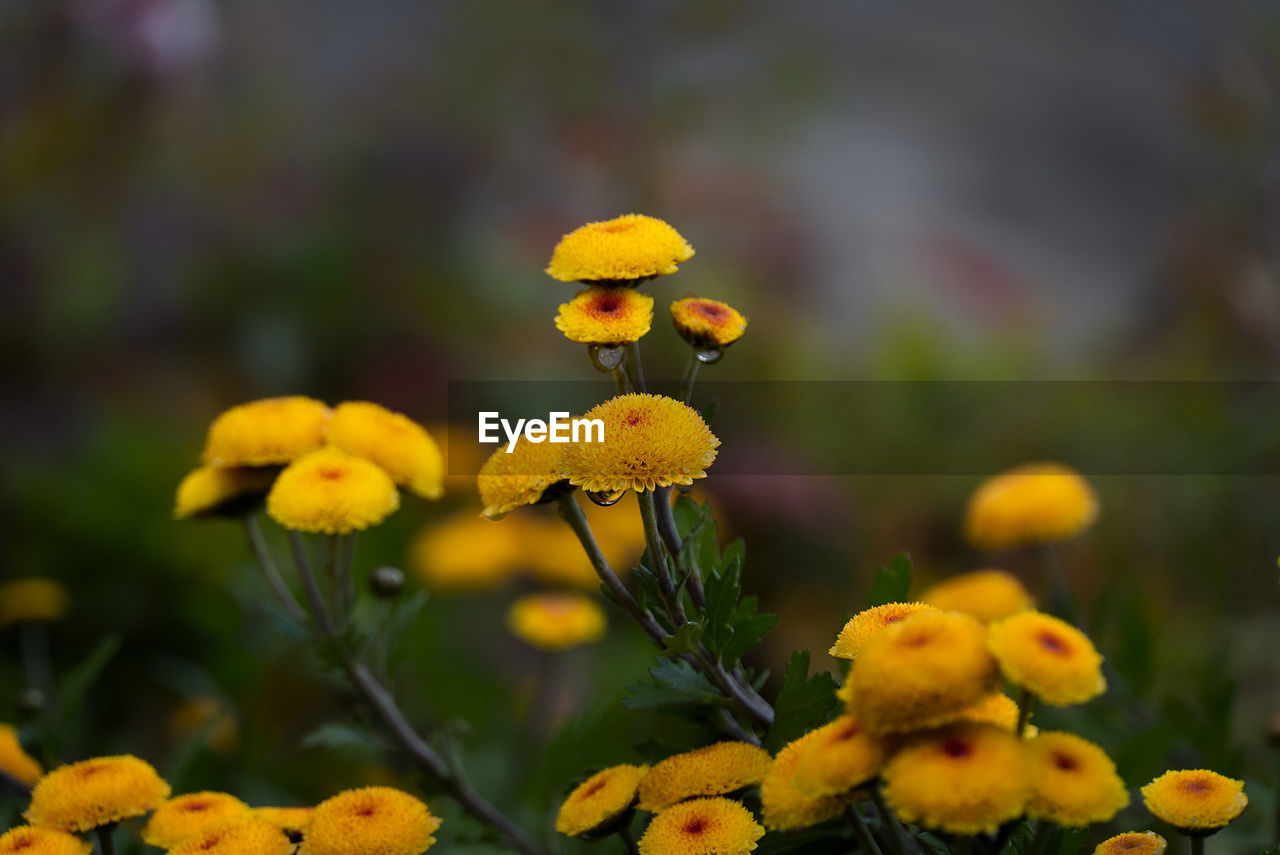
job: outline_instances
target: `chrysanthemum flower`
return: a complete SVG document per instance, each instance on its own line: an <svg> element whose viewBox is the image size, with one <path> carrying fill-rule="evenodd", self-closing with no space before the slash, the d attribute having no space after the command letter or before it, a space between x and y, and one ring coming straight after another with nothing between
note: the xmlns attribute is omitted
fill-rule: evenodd
<svg viewBox="0 0 1280 855"><path fill-rule="evenodd" d="M853 686L847 679L846 682L836 689L836 697L843 705L846 712L852 709L853 703Z"/></svg>
<svg viewBox="0 0 1280 855"><path fill-rule="evenodd" d="M570 341L598 345L618 345L637 341L649 332L653 317L653 297L628 287L594 286L579 293L569 303L561 304L554 324Z"/></svg>
<svg viewBox="0 0 1280 855"><path fill-rule="evenodd" d="M676 329L682 338L696 348L723 348L735 342L744 335L747 324L746 318L726 303L697 297L690 297L670 303L670 312Z"/></svg>
<svg viewBox="0 0 1280 855"><path fill-rule="evenodd" d="M648 766L619 765L602 770L589 778L573 790L561 805L556 821L556 831L562 834L572 836L595 831L607 826L626 813L636 800L639 782L648 771Z"/></svg>
<svg viewBox="0 0 1280 855"><path fill-rule="evenodd" d="M314 807L259 807L252 810L255 816L270 823L283 831L288 835L292 835L305 831L314 811Z"/></svg>
<svg viewBox="0 0 1280 855"><path fill-rule="evenodd" d="M301 531L331 534L344 534L378 524L399 507L399 496L394 483L384 470L372 462L331 446L304 454L281 472L267 497L267 513L284 527Z"/></svg>
<svg viewBox="0 0 1280 855"><path fill-rule="evenodd" d="M441 590L481 590L495 587L511 578L524 561L523 549L526 543L520 517L513 517L496 524L475 515L473 511L464 511L422 528L410 543L408 554L408 568L429 588Z"/></svg>
<svg viewBox="0 0 1280 855"><path fill-rule="evenodd" d="M867 609L853 616L842 629L829 653L833 657L852 660L865 648L869 641L887 627L898 623L918 612L935 612L940 610L920 602L908 602L904 603L889 603Z"/></svg>
<svg viewBox="0 0 1280 855"><path fill-rule="evenodd" d="M206 464L217 467L265 466L285 464L310 451L320 448L324 443L324 426L330 415L329 409L323 402L300 396L264 399L236 406L219 415L210 426L201 460Z"/></svg>
<svg viewBox="0 0 1280 855"><path fill-rule="evenodd" d="M434 833L441 823L420 800L402 791L388 787L366 787L342 792L317 806L312 816L301 851L307 855L365 855L374 851L381 855L420 855L435 842Z"/></svg>
<svg viewBox="0 0 1280 855"><path fill-rule="evenodd" d="M238 515L255 507L267 493L276 474L273 469L248 467L224 468L202 466L193 470L182 479L176 491L173 515L175 519L223 515Z"/></svg>
<svg viewBox="0 0 1280 855"><path fill-rule="evenodd" d="M591 409L584 417L589 420L600 419L604 424L604 441L566 444L559 471L572 484L593 492L613 494L631 489L640 492L678 484L686 485L706 476L705 470L714 460L719 442L696 411L679 401L664 396L647 394L628 394L613 398Z"/></svg>
<svg viewBox="0 0 1280 855"><path fill-rule="evenodd" d="M1164 855L1168 843L1162 836L1151 831L1144 832L1126 832L1107 839L1098 845L1095 849L1093 855Z"/></svg>
<svg viewBox="0 0 1280 855"><path fill-rule="evenodd" d="M1061 825L1078 827L1108 821L1130 803L1129 793L1112 760L1100 747L1072 733L1054 731L1039 733L1035 738L1025 741L1032 763L1033 790L1026 813L1031 818L1047 820Z"/></svg>
<svg viewBox="0 0 1280 855"><path fill-rule="evenodd" d="M816 796L797 787L795 779L800 759L814 739L817 731L810 731L780 750L760 786L763 824L771 830L784 831L808 827L840 814L855 795L847 793L833 796Z"/></svg>
<svg viewBox="0 0 1280 855"><path fill-rule="evenodd" d="M981 484L970 499L965 520L965 531L969 540L979 547L995 550L1068 539L1082 532L1095 521L1098 511L1097 498L1086 479L1068 467L1053 463L1036 463L1017 467L994 477Z"/></svg>
<svg viewBox="0 0 1280 855"><path fill-rule="evenodd" d="M765 831L754 819L750 811L739 803L723 798L700 798L680 803L661 811L652 820L638 844L640 855L743 855L754 850Z"/></svg>
<svg viewBox="0 0 1280 855"><path fill-rule="evenodd" d="M339 404L325 427L325 437L329 443L349 453L372 461L384 470L394 482L425 498L438 500L443 494L443 457L435 441L423 427L405 416L370 402L352 401Z"/></svg>
<svg viewBox="0 0 1280 855"><path fill-rule="evenodd" d="M66 589L57 581L46 577L33 576L11 579L0 583L0 626L25 621L53 621L63 616L67 610L68 600Z"/></svg>
<svg viewBox="0 0 1280 855"><path fill-rule="evenodd" d="M0 855L90 855L93 849L93 844L67 832L52 828L37 826L19 826L0 834Z"/></svg>
<svg viewBox="0 0 1280 855"><path fill-rule="evenodd" d="M25 752L19 740L17 730L9 724L0 723L0 772L26 786L34 784L43 774L43 768L37 760Z"/></svg>
<svg viewBox="0 0 1280 855"><path fill-rule="evenodd" d="M33 788L30 805L23 815L32 824L57 828L71 832L82 832L128 818L142 815L154 809L170 795L170 788L149 763L130 755L93 758L59 767L38 780Z"/></svg>
<svg viewBox="0 0 1280 855"><path fill-rule="evenodd" d="M695 797L727 794L761 782L769 769L773 758L761 748L744 742L726 741L668 757L654 766L642 780L639 789L639 807L644 810L658 811L683 800Z"/></svg>
<svg viewBox="0 0 1280 855"><path fill-rule="evenodd" d="M882 773L885 800L900 819L962 836L996 831L1000 825L1022 814L1031 792L1030 766L1023 741L1010 733L990 725L964 722L915 735L889 760Z"/></svg>
<svg viewBox="0 0 1280 855"><path fill-rule="evenodd" d="M484 508L481 514L496 521L519 507L539 503L546 491L564 479L557 473L564 445L547 442L535 443L525 441L518 443L509 454L504 447L499 447L480 467L477 477L477 485Z"/></svg>
<svg viewBox="0 0 1280 855"><path fill-rule="evenodd" d="M1082 703L1102 693L1107 686L1101 671L1102 658L1088 638L1076 628L1057 618L1035 611L1028 611L992 624L989 631L988 644L1004 675L1009 681L1028 690L1045 702L1060 706Z"/></svg>
<svg viewBox="0 0 1280 855"><path fill-rule="evenodd" d="M636 214L629 214L608 221L588 223L563 236L556 246L546 271L552 278L563 281L605 282L624 283L677 272L678 264L694 256L694 250L676 230L663 220Z"/></svg>
<svg viewBox="0 0 1280 855"><path fill-rule="evenodd" d="M547 650L559 651L596 641L603 637L607 623L603 609L594 601L585 595L573 593L545 593L526 596L516 601L508 611L507 624L511 632L532 646Z"/></svg>
<svg viewBox="0 0 1280 855"><path fill-rule="evenodd" d="M143 841L153 846L169 849L214 823L233 818L248 816L250 809L247 804L229 794L218 792L198 792L183 795L168 800L161 804L150 817L141 834Z"/></svg>
<svg viewBox="0 0 1280 855"><path fill-rule="evenodd" d="M868 733L855 716L846 714L815 730L800 758L795 771L793 782L796 788L815 796L847 794L876 776L888 757L890 747L883 738Z"/></svg>
<svg viewBox="0 0 1280 855"><path fill-rule="evenodd" d="M853 711L872 733L903 732L936 725L954 719L998 686L998 672L994 660L986 647L986 628L972 617L953 612L921 612L887 628L871 640L854 661L848 680L852 685Z"/></svg>
<svg viewBox="0 0 1280 855"><path fill-rule="evenodd" d="M283 831L265 820L254 816L250 812L229 817L207 825L168 850L168 855L289 855L294 849L294 845Z"/></svg>
<svg viewBox="0 0 1280 855"><path fill-rule="evenodd" d="M987 624L1034 607L1034 600L1018 578L1002 570L988 569L961 574L932 586L921 595L921 600L943 610L958 611L972 616Z"/></svg>
<svg viewBox="0 0 1280 855"><path fill-rule="evenodd" d="M1185 834L1211 834L1224 827L1240 815L1248 803L1243 782L1208 770L1166 771L1141 789L1145 805L1152 814Z"/></svg>
<svg viewBox="0 0 1280 855"><path fill-rule="evenodd" d="M1002 692L997 692L987 696L961 713L958 718L967 721L991 724L1011 732L1016 730L1020 711L1016 702Z"/></svg>

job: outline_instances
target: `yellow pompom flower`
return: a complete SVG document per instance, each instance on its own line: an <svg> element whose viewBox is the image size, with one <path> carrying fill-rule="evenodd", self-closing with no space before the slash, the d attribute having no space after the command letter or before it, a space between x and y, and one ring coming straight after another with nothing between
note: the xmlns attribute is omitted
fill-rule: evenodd
<svg viewBox="0 0 1280 855"><path fill-rule="evenodd" d="M908 602L904 603L889 603L867 609L854 615L842 629L828 654L834 657L852 660L864 649L871 640L887 627L898 623L919 612L935 612L940 610L920 602Z"/></svg>
<svg viewBox="0 0 1280 855"><path fill-rule="evenodd" d="M882 772L884 797L895 814L904 821L960 835L996 832L1000 825L1021 815L1031 794L1031 773L1024 742L1009 732L990 725L964 722L912 736L891 758Z"/></svg>
<svg viewBox="0 0 1280 855"><path fill-rule="evenodd" d="M1162 836L1151 831L1144 832L1126 832L1107 839L1098 845L1095 849L1093 855L1164 855L1168 843Z"/></svg>
<svg viewBox="0 0 1280 855"><path fill-rule="evenodd" d="M521 440L509 454L505 446L501 446L481 465L476 481L483 507L482 514L492 520L499 520L514 509L540 502L547 490L563 480L557 471L565 445L547 442L535 443Z"/></svg>
<svg viewBox="0 0 1280 855"><path fill-rule="evenodd" d="M283 831L265 820L254 816L249 812L208 824L168 850L168 855L291 855L295 845Z"/></svg>
<svg viewBox="0 0 1280 855"><path fill-rule="evenodd" d="M644 215L630 214L606 221L588 223L563 236L556 246L546 273L555 279L562 281L605 282L626 283L676 272L679 264L691 258L695 251L681 235L665 221Z"/></svg>
<svg viewBox="0 0 1280 855"><path fill-rule="evenodd" d="M371 461L383 469L394 482L427 499L439 499L443 494L444 461L441 452L435 441L423 427L405 416L370 402L352 401L339 404L325 427L325 437L330 444L351 454Z"/></svg>
<svg viewBox="0 0 1280 855"><path fill-rule="evenodd" d="M384 855L420 855L435 842L434 833L441 823L420 800L398 789L379 786L345 791L319 804L312 815L301 851L307 855L364 855L374 852Z"/></svg>
<svg viewBox="0 0 1280 855"><path fill-rule="evenodd" d="M284 527L301 531L331 534L344 534L378 524L399 507L399 496L394 483L384 470L372 462L333 447L325 447L299 457L281 472L267 497L267 513Z"/></svg>
<svg viewBox="0 0 1280 855"><path fill-rule="evenodd" d="M846 714L815 730L797 764L793 781L795 788L815 796L836 795L847 793L864 784L876 776L888 757L890 747L883 738L868 733L856 716Z"/></svg>
<svg viewBox="0 0 1280 855"><path fill-rule="evenodd" d="M921 612L889 627L873 638L855 659L847 681L852 684L852 710L870 732L883 734L908 731L937 725L953 719L997 688L999 676L994 660L986 647L986 628L972 617L953 612Z"/></svg>
<svg viewBox="0 0 1280 855"><path fill-rule="evenodd" d="M37 826L19 826L0 834L0 855L90 855L93 849L93 844L67 832L56 829Z"/></svg>
<svg viewBox="0 0 1280 855"><path fill-rule="evenodd" d="M314 807L259 807L252 810L256 817L270 823L292 837L304 831L307 827L314 811Z"/></svg>
<svg viewBox="0 0 1280 855"><path fill-rule="evenodd" d="M695 797L726 794L760 783L769 770L773 758L761 748L744 742L724 741L669 757L654 766L641 781L639 789L639 807L644 810L659 811L681 801Z"/></svg>
<svg viewBox="0 0 1280 855"><path fill-rule="evenodd" d="M276 474L273 469L244 467L236 468L224 468L201 466L188 473L179 484L176 491L173 515L175 519L224 515L240 515L256 506L267 493Z"/></svg>
<svg viewBox="0 0 1280 855"><path fill-rule="evenodd" d="M653 819L638 843L640 855L743 855L757 848L757 842L766 832L756 821L749 810L737 802L722 798L699 798L680 803L661 811Z"/></svg>
<svg viewBox="0 0 1280 855"><path fill-rule="evenodd" d="M1099 502L1088 482L1074 470L1056 463L1036 463L1020 466L991 478L979 486L969 501L965 523L965 534L974 545L987 549L997 550L1068 539L1082 532L1096 520Z"/></svg>
<svg viewBox="0 0 1280 855"><path fill-rule="evenodd" d="M37 760L26 753L19 740L17 730L9 724L0 723L0 772L28 787L35 783L43 774L43 768Z"/></svg>
<svg viewBox="0 0 1280 855"><path fill-rule="evenodd" d="M45 577L33 576L11 579L0 583L0 626L25 621L52 621L61 618L67 610L68 598L66 590L58 581Z"/></svg>
<svg viewBox="0 0 1280 855"><path fill-rule="evenodd" d="M248 816L250 809L247 804L227 793L205 791L187 794L170 799L161 804L150 817L141 834L143 842L160 848L169 849L215 823L234 818Z"/></svg>
<svg viewBox="0 0 1280 855"><path fill-rule="evenodd" d="M810 731L780 750L760 786L763 824L771 830L784 831L808 827L840 814L855 795L847 793L833 796L816 796L796 786L796 773L801 757L812 743L818 731Z"/></svg>
<svg viewBox="0 0 1280 855"><path fill-rule="evenodd" d="M1140 789L1146 806L1153 815L1187 835L1205 835L1214 833L1238 817L1248 804L1243 782L1208 770L1170 770Z"/></svg>
<svg viewBox="0 0 1280 855"><path fill-rule="evenodd" d="M653 298L628 287L594 286L579 293L570 302L560 305L555 321L556 327L571 341L594 345L619 345L637 341L649 332L653 317Z"/></svg>
<svg viewBox="0 0 1280 855"><path fill-rule="evenodd" d="M1102 657L1087 637L1076 628L1057 618L1037 611L1026 611L991 625L988 638L989 647L1005 677L1014 684L1027 689L1043 701L1059 706L1083 703L1102 693L1107 686L1101 671Z"/></svg>
<svg viewBox="0 0 1280 855"><path fill-rule="evenodd" d="M598 604L585 595L573 593L545 593L525 596L515 602L508 611L507 624L512 633L532 646L546 650L559 651L596 641L603 637L607 623L604 611Z"/></svg>
<svg viewBox="0 0 1280 855"><path fill-rule="evenodd" d="M1025 742L1031 758L1033 789L1026 813L1030 818L1047 820L1065 826L1079 827L1108 821L1129 804L1129 793L1112 760L1100 747L1071 733L1049 730Z"/></svg>
<svg viewBox="0 0 1280 855"><path fill-rule="evenodd" d="M426 587L438 590L481 590L495 587L511 578L524 561L524 532L519 518L513 517L500 523L495 523L477 516L471 511L465 511L423 527L410 543L407 560L408 567Z"/></svg>
<svg viewBox="0 0 1280 855"><path fill-rule="evenodd" d="M30 803L23 816L31 823L72 832L82 832L125 819L142 815L154 809L170 795L170 788L149 763L130 755L93 758L59 767L38 780L33 789Z"/></svg>
<svg viewBox="0 0 1280 855"><path fill-rule="evenodd" d="M713 435L699 414L684 403L664 396L647 394L626 394L611 399L591 409L584 417L589 420L600 419L604 426L604 441L566 444L558 473L572 484L593 492L615 494L629 489L641 492L675 484L688 485L706 476L706 468L714 461L720 441Z"/></svg>
<svg viewBox="0 0 1280 855"><path fill-rule="evenodd" d="M210 426L201 462L214 467L242 467L286 464L304 454L319 448L324 444L324 425L332 413L324 403L307 397L293 396L258 400L236 406L219 415Z"/></svg>
<svg viewBox="0 0 1280 855"><path fill-rule="evenodd" d="M943 610L958 611L972 616L985 623L989 623L1035 607L1034 602L1024 585L1012 574L996 569L986 569L962 574L939 583L927 589L921 596L922 601Z"/></svg>
<svg viewBox="0 0 1280 855"><path fill-rule="evenodd" d="M690 297L670 303L670 311L676 330L684 340L696 348L723 348L735 342L744 335L747 324L747 318L726 303L708 299Z"/></svg>
<svg viewBox="0 0 1280 855"><path fill-rule="evenodd" d="M571 792L562 804L557 815L555 827L557 832L571 837L602 829L622 817L635 802L639 783L648 770L648 766L618 765L603 770L590 777Z"/></svg>
<svg viewBox="0 0 1280 855"><path fill-rule="evenodd" d="M1016 702L1011 698L1001 692L996 692L985 697L977 703L962 712L958 718L968 721L991 724L1011 732L1016 730L1020 711Z"/></svg>

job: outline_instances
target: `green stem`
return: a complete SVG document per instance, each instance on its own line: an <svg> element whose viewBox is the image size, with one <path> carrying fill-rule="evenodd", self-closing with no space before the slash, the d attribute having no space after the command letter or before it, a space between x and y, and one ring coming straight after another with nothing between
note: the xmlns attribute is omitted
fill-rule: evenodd
<svg viewBox="0 0 1280 855"><path fill-rule="evenodd" d="M627 371L631 381L633 392L646 393L646 388L638 341L629 343L627 350Z"/></svg>
<svg viewBox="0 0 1280 855"><path fill-rule="evenodd" d="M697 357L697 348L691 348L690 356L682 386L682 397L683 401L686 405L690 404L694 385L702 362Z"/></svg>
<svg viewBox="0 0 1280 855"><path fill-rule="evenodd" d="M655 492L655 502L659 534L670 555L677 561L684 547L676 526L670 499L671 487L658 487ZM705 608L706 600L701 578L695 567L688 578L688 589L692 600L699 609Z"/></svg>
<svg viewBox="0 0 1280 855"><path fill-rule="evenodd" d="M620 395L625 394L628 390L628 384L626 375L621 367L614 369L610 372L615 381L616 394Z"/></svg>
<svg viewBox="0 0 1280 855"><path fill-rule="evenodd" d="M872 799L881 817L892 855L906 855L907 848L906 843L907 833L896 816L883 799L879 786L874 786L872 790Z"/></svg>
<svg viewBox="0 0 1280 855"><path fill-rule="evenodd" d="M675 585L658 530L656 505L653 491L646 490L637 492L647 548L654 572L670 618L677 628L688 622L682 600L684 596L676 591Z"/></svg>
<svg viewBox="0 0 1280 855"><path fill-rule="evenodd" d="M628 855L639 855L639 850L636 842L629 828L625 824L616 831L617 835L621 840Z"/></svg>
<svg viewBox="0 0 1280 855"><path fill-rule="evenodd" d="M851 827L865 852L871 855L883 855L870 830L860 813L854 805L848 805L844 812L847 822Z"/></svg>
<svg viewBox="0 0 1280 855"><path fill-rule="evenodd" d="M1023 688L1019 697L1018 706L1018 716L1016 730L1016 734L1020 737L1025 737L1028 724L1032 714L1035 703L1035 697L1028 689Z"/></svg>
<svg viewBox="0 0 1280 855"><path fill-rule="evenodd" d="M285 583L270 554L256 517L252 515L245 515L243 522L252 552L259 567L280 603L291 616L301 624L306 624L307 614Z"/></svg>
<svg viewBox="0 0 1280 855"><path fill-rule="evenodd" d="M1205 843L1205 837L1202 835L1188 835L1190 847L1191 855L1204 855Z"/></svg>
<svg viewBox="0 0 1280 855"><path fill-rule="evenodd" d="M115 855L115 848L113 834L117 824L113 822L99 827L95 830L98 839L101 855Z"/></svg>
<svg viewBox="0 0 1280 855"><path fill-rule="evenodd" d="M321 593L311 569L306 553L305 545L299 532L289 528L289 538L296 569L303 586L305 593L315 619L325 637L332 639L335 635L335 628L330 618Z"/></svg>

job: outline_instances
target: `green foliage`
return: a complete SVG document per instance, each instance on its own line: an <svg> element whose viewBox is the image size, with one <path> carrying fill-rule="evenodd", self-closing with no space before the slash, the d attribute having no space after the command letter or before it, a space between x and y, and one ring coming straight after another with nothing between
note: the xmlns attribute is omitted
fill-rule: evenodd
<svg viewBox="0 0 1280 855"><path fill-rule="evenodd" d="M907 600L912 582L913 566L909 553L901 552L893 557L887 567L879 567L876 572L865 604L869 608L893 602L902 602Z"/></svg>
<svg viewBox="0 0 1280 855"><path fill-rule="evenodd" d="M654 680L631 685L623 702L624 706L637 710L649 710L688 706L696 704L723 705L728 702L704 676L685 660L664 659L652 667L649 672Z"/></svg>
<svg viewBox="0 0 1280 855"><path fill-rule="evenodd" d="M831 675L823 671L809 677L810 652L802 650L793 653L786 670L783 683L774 705L776 718L764 745L772 753L812 729L826 722L837 702L835 695L837 686Z"/></svg>

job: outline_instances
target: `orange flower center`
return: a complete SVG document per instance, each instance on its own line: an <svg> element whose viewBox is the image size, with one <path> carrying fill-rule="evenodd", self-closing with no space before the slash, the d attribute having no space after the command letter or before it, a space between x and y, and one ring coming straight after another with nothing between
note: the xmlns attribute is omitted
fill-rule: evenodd
<svg viewBox="0 0 1280 855"><path fill-rule="evenodd" d="M608 315L610 316L618 314L624 307L624 301L621 296L614 294L606 294L598 297L592 303L591 310L594 315Z"/></svg>
<svg viewBox="0 0 1280 855"><path fill-rule="evenodd" d="M217 835L212 835L202 840L198 848L206 851L215 848L221 841L221 837Z"/></svg>
<svg viewBox="0 0 1280 855"><path fill-rule="evenodd" d="M1059 769L1066 771L1072 771L1080 767L1076 758L1062 752L1055 752L1052 757L1055 766Z"/></svg>
<svg viewBox="0 0 1280 855"><path fill-rule="evenodd" d="M847 725L836 734L835 742L842 742L850 740L860 732L860 726L856 721Z"/></svg>
<svg viewBox="0 0 1280 855"><path fill-rule="evenodd" d="M701 835L706 829L707 823L703 817L695 817L686 823L683 827L683 832L689 835Z"/></svg>
<svg viewBox="0 0 1280 855"><path fill-rule="evenodd" d="M641 423L644 419L643 413L637 410L631 410L628 414L625 420L625 423L630 426L635 426Z"/></svg>
<svg viewBox="0 0 1280 855"><path fill-rule="evenodd" d="M714 322L719 322L725 320L728 316L728 312L722 307L713 303L701 302L695 302L690 304L691 310L708 320Z"/></svg>
<svg viewBox="0 0 1280 855"><path fill-rule="evenodd" d="M636 223L628 221L628 222L615 223L607 224L602 227L602 231L609 233L618 233L634 229Z"/></svg>
<svg viewBox="0 0 1280 855"><path fill-rule="evenodd" d="M947 756L955 758L962 758L970 756L973 752L973 748L970 743L958 738L950 738L945 740L942 746L942 750Z"/></svg>
<svg viewBox="0 0 1280 855"><path fill-rule="evenodd" d="M29 848L34 845L34 840L32 836L28 835L14 841L12 851L17 851L23 849Z"/></svg>
<svg viewBox="0 0 1280 855"><path fill-rule="evenodd" d="M1042 630L1038 636L1037 641L1045 651L1055 655L1064 657L1070 655L1071 651L1070 645L1063 639L1059 636L1047 630Z"/></svg>
<svg viewBox="0 0 1280 855"><path fill-rule="evenodd" d="M339 480L345 475L344 470L336 467L322 467L317 470L318 477L325 480Z"/></svg>
<svg viewBox="0 0 1280 855"><path fill-rule="evenodd" d="M200 802L192 802L183 806L182 809L187 812L201 812L211 808L211 803L202 801Z"/></svg>
<svg viewBox="0 0 1280 855"><path fill-rule="evenodd" d="M607 784L607 779L602 779L595 782L583 792L581 798L586 799L595 795L605 788Z"/></svg>
<svg viewBox="0 0 1280 855"><path fill-rule="evenodd" d="M1195 796L1203 795L1212 792L1214 788L1212 783L1202 778L1189 778L1179 783L1179 788L1188 795Z"/></svg>

